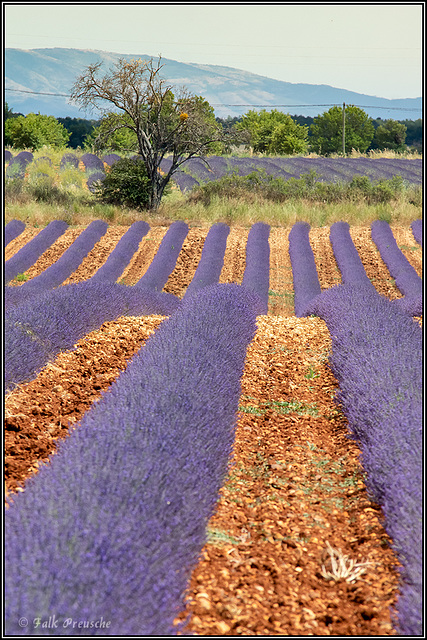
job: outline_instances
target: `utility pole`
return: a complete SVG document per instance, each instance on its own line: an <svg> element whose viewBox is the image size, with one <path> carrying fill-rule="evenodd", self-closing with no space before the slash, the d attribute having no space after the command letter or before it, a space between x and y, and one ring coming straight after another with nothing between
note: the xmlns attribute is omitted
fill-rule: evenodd
<svg viewBox="0 0 427 640"><path fill-rule="evenodd" d="M343 102L343 117L342 136L342 148L343 156L345 156L345 102Z"/></svg>

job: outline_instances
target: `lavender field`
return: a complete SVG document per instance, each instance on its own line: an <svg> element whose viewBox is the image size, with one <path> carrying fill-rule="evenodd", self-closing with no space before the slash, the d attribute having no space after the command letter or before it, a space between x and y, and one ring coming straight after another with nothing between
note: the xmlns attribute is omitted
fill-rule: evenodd
<svg viewBox="0 0 427 640"><path fill-rule="evenodd" d="M268 407L249 417L264 420L264 429L275 428L296 462L292 436L316 419L301 414L302 403L276 397L271 374L264 377L257 361L247 363L248 346L260 338L256 322L276 319L270 315L274 296L272 273L287 272L292 279L294 315L286 330L304 335L310 321L324 322L330 337L329 365L340 388L329 400L347 419L349 432L344 438L358 441L368 494L378 504L399 565L400 582L393 628L405 636L422 633L422 332L416 318L422 315L422 278L405 255L421 251L422 221L417 218L406 232L407 244L398 246L391 225L380 219L372 223L364 252L356 247L349 224L343 221L331 225L321 253L309 225L300 221L280 235L266 223L256 223L243 232L218 223L202 233L179 220L155 236L147 223L138 220L97 260L110 229L102 220L89 224L55 260L27 280L15 280L67 234L67 225L57 220L18 247L26 226L12 220L6 227L5 246L16 242L16 250L6 262L6 327L5 356L7 389L12 394L27 382L35 382L62 351L74 352L78 341L122 316L139 320L155 314L165 320L96 403L88 408L78 426L61 442L55 455L27 478L25 489L8 496L5 518L6 552L6 630L8 635L55 635L55 629L22 625L22 620L48 620L54 610L62 620L113 619L112 635L175 635L182 627L173 622L183 607L186 588L207 537L206 530L228 470L238 414L246 397L240 394L244 365L255 367L258 388L251 388ZM246 537L227 570L233 591L246 566L256 590L266 571L279 585L279 567L288 550L318 548L323 529L311 541L306 529L286 539L280 532L293 532L295 481L304 482L294 471L284 483L289 501L273 501L280 480L267 480L270 467L282 472L284 452L262 461L257 473L268 497L257 496L241 522L256 535L247 514L267 501L275 510L274 523L285 544L263 534L259 540L265 556L258 572L242 558L246 549L255 554ZM305 598L312 589L322 590L317 623L331 632L332 616L321 609L332 593L326 580L300 566L301 559L292 558L284 584L297 574ZM324 503L330 486L318 469L316 477L306 476L310 486L324 482L324 497L306 506L311 488L298 494L306 524L313 511L325 523ZM7 435L15 438L7 453L11 465L19 449L24 407L18 415L9 415ZM293 353L288 345L280 348L280 388L286 388L299 362L285 369ZM364 600L349 581L349 601L369 626ZM305 402L315 398L314 379L323 377L311 368L301 374L308 384ZM335 508L341 519L332 526L331 537L357 515ZM267 444L255 421L245 427L256 436L257 453ZM262 350L277 358L274 324ZM382 267L383 283L367 272L374 254ZM29 421L38 444L42 434L34 427L40 409L29 406ZM103 355L101 349L85 367L78 386L92 377L92 363ZM85 634L88 628L63 624L62 635ZM356 491L350 477L345 475L339 495L348 488L350 504ZM63 389L71 368L56 377L54 389ZM372 535L361 528L353 543L355 549ZM72 284L63 284L84 263L84 275ZM327 283L332 267L341 275L334 287ZM120 278L129 264L134 265L132 282ZM229 626L230 615L218 610L219 622ZM395 291L392 297L378 293L379 285ZM89 627L90 635L103 635L103 628ZM332 412L323 421L336 429ZM289 423L283 423L291 405L294 409ZM48 406L44 382L38 388ZM348 609L346 624L350 626L353 609ZM234 628L239 629L239 614L235 612ZM175 294L167 283L179 282ZM146 247L157 238L155 252ZM239 501L232 505L237 518ZM273 547L280 550L272 562ZM382 573L376 567L370 579ZM323 344L323 361L329 348Z"/></svg>
<svg viewBox="0 0 427 640"><path fill-rule="evenodd" d="M350 157L346 158L308 157L264 157L208 156L205 160L198 158L191 158L173 175L173 180L182 192L188 192L195 186L216 180L226 175L234 174L245 176L255 171L279 178L287 179L291 178L298 179L311 172L315 172L317 180L328 183L349 182L356 176L365 176L374 181L386 180L398 175L409 185L420 185L422 181L422 159ZM114 153L101 156L92 153L78 154L69 152L64 154L60 162L60 172L69 168L80 169L84 174L87 187L90 191L94 182L103 179L107 170L121 157ZM13 155L10 151L5 150L6 177L17 177L24 178L29 166L33 163L50 162L49 158L35 158L31 152L23 151ZM161 170L167 172L172 161L166 156L161 163Z"/></svg>
<svg viewBox="0 0 427 640"><path fill-rule="evenodd" d="M349 182L356 176L365 176L373 181L386 180L398 175L409 184L422 184L422 159L374 158L333 158L284 157L268 158L209 156L205 162L199 158L191 159L183 166L183 170L176 173L174 179L181 190L185 192L191 190L194 186L215 180L234 173L244 176L256 171L264 172L268 175L285 179L293 178L298 179L303 175L315 171L319 180L326 182ZM167 157L162 164L162 169L167 171L169 164Z"/></svg>

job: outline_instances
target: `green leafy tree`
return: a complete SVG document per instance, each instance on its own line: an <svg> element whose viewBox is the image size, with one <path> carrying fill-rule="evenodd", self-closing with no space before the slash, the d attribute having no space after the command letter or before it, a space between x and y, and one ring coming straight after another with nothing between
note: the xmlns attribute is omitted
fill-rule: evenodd
<svg viewBox="0 0 427 640"><path fill-rule="evenodd" d="M381 149L388 149L398 151L402 151L406 149L406 145L405 144L407 129L404 124L392 119L389 119L381 123L377 128L376 127L373 143L374 148Z"/></svg>
<svg viewBox="0 0 427 640"><path fill-rule="evenodd" d="M77 149L78 147L83 148L87 137L91 135L92 133L99 124L96 120L88 120L80 118L73 118L69 117L61 118L57 118L59 123L61 123L70 134L68 145L69 147Z"/></svg>
<svg viewBox="0 0 427 640"><path fill-rule="evenodd" d="M66 146L71 134L52 116L31 113L25 116L9 117L5 123L5 145L13 147L17 149L30 149L34 151L41 148L45 145L60 149Z"/></svg>
<svg viewBox="0 0 427 640"><path fill-rule="evenodd" d="M8 118L14 118L20 116L24 115L23 114L14 112L11 106L10 108L7 102L5 102L4 109L4 116L3 118L5 122Z"/></svg>
<svg viewBox="0 0 427 640"><path fill-rule="evenodd" d="M405 125L407 129L406 138L406 144L422 151L423 143L423 122L421 118L416 120L405 120L400 122Z"/></svg>
<svg viewBox="0 0 427 640"><path fill-rule="evenodd" d="M342 151L343 125L343 107L334 106L324 113L314 118L313 124L310 126L311 138L311 147L313 151L323 155L328 155L332 153L338 153ZM375 130L373 123L367 113L360 108L353 105L345 105L345 153L354 149L362 153L368 149L373 139Z"/></svg>
<svg viewBox="0 0 427 640"><path fill-rule="evenodd" d="M166 186L172 176L189 158L215 152L217 144L226 141L228 137L216 121L213 110L207 101L182 89L178 92L159 76L163 66L160 57L156 62L152 59L145 61L141 59L128 61L122 59L102 77L98 76L102 63L91 64L76 81L71 92L71 99L83 108L93 107L101 110L103 115L95 144L105 147L117 131L126 130L131 132L129 151L137 151L144 162L150 183L150 195L148 201L148 208L155 210L159 205ZM169 156L171 164L167 172L160 173L160 164L165 156Z"/></svg>
<svg viewBox="0 0 427 640"><path fill-rule="evenodd" d="M249 139L248 142L255 152L274 154L288 154L305 153L308 149L308 127L299 124L294 121L290 115L275 109L269 112L264 109L260 111L252 110L246 113L236 125L236 129L242 131L247 131Z"/></svg>

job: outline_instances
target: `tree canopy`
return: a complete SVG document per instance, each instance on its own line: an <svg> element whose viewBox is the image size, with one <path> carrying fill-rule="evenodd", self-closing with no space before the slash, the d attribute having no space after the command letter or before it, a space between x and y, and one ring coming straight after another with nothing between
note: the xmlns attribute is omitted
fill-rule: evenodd
<svg viewBox="0 0 427 640"><path fill-rule="evenodd" d="M314 151L323 155L328 155L332 153L340 153L343 149L343 107L333 106L326 112L314 118L313 123L310 128L311 134L311 146ZM353 149L363 153L368 149L373 139L375 129L371 119L367 113L360 108L353 105L345 105L345 152L349 152Z"/></svg>
<svg viewBox="0 0 427 640"><path fill-rule="evenodd" d="M104 76L100 76L101 63L90 65L76 81L71 92L71 99L85 109L92 107L101 111L102 116L101 123L97 131L96 143L105 145L121 132L129 132L124 141L129 145L129 151L137 151L144 162L150 183L149 209L157 209L165 188L173 174L189 158L217 152L217 145L228 138L216 121L213 109L206 100L183 89L175 89L160 76L163 67L160 56L157 60L130 60L121 59ZM167 172L160 173L160 164L167 155L171 159Z"/></svg>
<svg viewBox="0 0 427 640"><path fill-rule="evenodd" d="M275 109L269 112L264 109L260 111L251 110L243 116L240 121L236 124L236 129L242 131L247 131L249 134L249 143L255 152L285 155L290 154L305 153L308 149L308 127L301 125L294 121L290 115Z"/></svg>
<svg viewBox="0 0 427 640"><path fill-rule="evenodd" d="M376 127L373 143L376 148L381 149L388 149L398 151L403 151L406 147L405 142L407 129L404 124L392 119L389 119L381 123L377 128Z"/></svg>
<svg viewBox="0 0 427 640"><path fill-rule="evenodd" d="M5 123L5 145L20 149L30 149L34 151L45 146L50 146L56 148L62 148L66 146L71 134L58 122L54 116L50 116L31 113L25 116L21 115L17 117L8 117Z"/></svg>

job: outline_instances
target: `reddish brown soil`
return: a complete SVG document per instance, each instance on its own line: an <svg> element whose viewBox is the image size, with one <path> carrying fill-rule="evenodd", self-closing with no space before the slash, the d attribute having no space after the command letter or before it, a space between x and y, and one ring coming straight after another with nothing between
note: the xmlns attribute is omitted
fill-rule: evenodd
<svg viewBox="0 0 427 640"><path fill-rule="evenodd" d="M248 349L234 449L229 475L208 528L208 541L193 572L188 592L189 631L202 635L393 635L390 608L398 595L397 562L382 524L380 508L371 502L366 491L356 443L348 438L346 421L333 402L336 383L326 364L331 341L325 324L318 318L297 319L293 315L293 289L288 247L289 229L272 228L270 235L270 294L269 315L258 317L258 333ZM80 341L75 350L62 353L31 382L21 386L6 397L5 473L7 490L13 499L13 492L25 490L25 480L54 451L58 438L63 438L107 388L162 320L161 316L121 319L106 324ZM192 227L165 289L181 297L194 274L208 229ZM378 291L391 299L401 296L369 237L369 229L359 228L350 230L366 270ZM328 239L329 228L309 231L322 289L338 284L340 277ZM153 227L140 244L140 248L119 280L131 285L144 275L168 227ZM247 228L231 228L220 282L240 282L244 271ZM70 281L85 280L97 270L127 228L110 228ZM355 579L327 579L331 564L329 548L337 550L355 562L369 562ZM60 256L81 229L71 229L48 251L26 275L34 277ZM420 276L422 271L422 252L407 229L392 229ZM21 245L17 238L8 249L8 258L33 236L27 229Z"/></svg>

